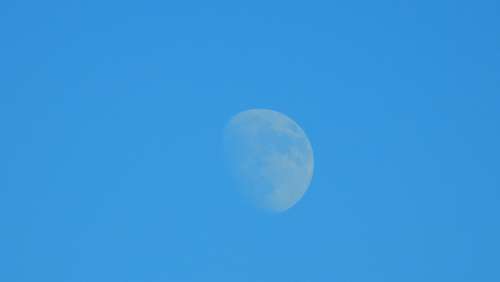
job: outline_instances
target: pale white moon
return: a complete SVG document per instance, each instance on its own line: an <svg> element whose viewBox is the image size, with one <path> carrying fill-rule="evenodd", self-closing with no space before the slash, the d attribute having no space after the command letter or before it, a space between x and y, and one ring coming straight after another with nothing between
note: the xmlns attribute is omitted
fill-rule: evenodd
<svg viewBox="0 0 500 282"><path fill-rule="evenodd" d="M224 131L224 146L231 171L235 177L237 185L244 195L257 206L269 211L278 212L284 211L295 205L303 196L308 189L312 178L314 166L313 151L310 143L303 129L290 118L283 114L275 111L264 109L252 109L239 113L231 118Z"/></svg>

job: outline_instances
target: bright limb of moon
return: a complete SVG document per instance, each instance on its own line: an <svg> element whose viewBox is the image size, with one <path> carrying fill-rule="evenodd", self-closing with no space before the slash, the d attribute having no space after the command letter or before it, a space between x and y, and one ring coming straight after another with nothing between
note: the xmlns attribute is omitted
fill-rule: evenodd
<svg viewBox="0 0 500 282"><path fill-rule="evenodd" d="M257 206L269 211L280 212L284 211L295 205L303 196L308 189L312 178L314 167L313 149L303 129L290 118L281 113L266 109L251 109L237 114L231 118L224 131L224 146L229 164L237 184L244 196L249 199Z"/></svg>

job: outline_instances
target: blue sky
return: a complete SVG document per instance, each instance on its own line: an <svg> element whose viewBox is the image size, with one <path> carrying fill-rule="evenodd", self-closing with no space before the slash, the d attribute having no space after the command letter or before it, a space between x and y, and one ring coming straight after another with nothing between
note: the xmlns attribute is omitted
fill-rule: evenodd
<svg viewBox="0 0 500 282"><path fill-rule="evenodd" d="M500 79L499 1L449 1L386 1L144 1L3 1L0 5L0 281L153 281L260 281L408 281L499 281L500 241ZM247 205L237 194L222 163L222 130L229 118L237 112L256 107L278 110L295 119L308 134L315 153L315 174L309 191L296 206L279 216L262 213Z"/></svg>

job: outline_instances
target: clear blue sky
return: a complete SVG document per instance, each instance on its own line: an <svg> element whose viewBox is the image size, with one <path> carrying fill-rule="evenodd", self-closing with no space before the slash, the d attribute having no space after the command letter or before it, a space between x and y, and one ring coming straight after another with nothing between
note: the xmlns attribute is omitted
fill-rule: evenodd
<svg viewBox="0 0 500 282"><path fill-rule="evenodd" d="M0 13L0 281L12 282L209 281L224 282L439 281L500 281L500 6L499 1L341 1L1 1ZM233 188L222 163L221 144L223 126L234 113L254 107L275 109L295 119L309 135L315 154L315 174L309 191L296 206L280 216L261 213L245 204Z"/></svg>

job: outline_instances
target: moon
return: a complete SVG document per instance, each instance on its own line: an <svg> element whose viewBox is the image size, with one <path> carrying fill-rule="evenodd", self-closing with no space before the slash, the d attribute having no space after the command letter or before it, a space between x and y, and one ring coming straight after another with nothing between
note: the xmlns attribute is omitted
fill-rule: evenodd
<svg viewBox="0 0 500 282"><path fill-rule="evenodd" d="M297 123L287 116L279 112L267 109L251 109L239 113L231 118L224 130L224 147L229 166L238 188L246 198L250 200L255 206L271 212L283 212L294 206L303 196L308 189L312 179L314 167L314 160L312 147L304 131Z"/></svg>

